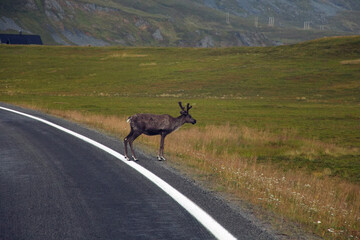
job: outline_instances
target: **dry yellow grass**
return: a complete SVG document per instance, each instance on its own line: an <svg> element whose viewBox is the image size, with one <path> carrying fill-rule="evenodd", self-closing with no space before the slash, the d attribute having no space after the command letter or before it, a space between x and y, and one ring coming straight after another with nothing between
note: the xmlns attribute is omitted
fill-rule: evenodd
<svg viewBox="0 0 360 240"><path fill-rule="evenodd" d="M360 59L355 59L353 60L345 60L340 62L341 64L346 65L360 64Z"/></svg>
<svg viewBox="0 0 360 240"><path fill-rule="evenodd" d="M115 52L113 53L112 53L105 57L101 58L101 60L107 60L113 58L141 58L149 56L146 54L131 54L124 52Z"/></svg>
<svg viewBox="0 0 360 240"><path fill-rule="evenodd" d="M327 177L326 171L322 174L310 174L300 171L284 171L279 169L274 165L257 163L257 156L244 157L221 150L221 157L219 157L218 148L214 147L211 152L207 147L211 142L226 145L233 141L242 141L255 144L276 141L285 141L294 138L293 134L284 133L277 135L244 127L240 128L226 126L208 126L202 130L194 128L176 133L167 140L168 149L177 153L184 153L188 156L182 160L198 169L202 169L202 174L208 174L211 180L225 185L226 189L241 198L274 210L314 229L323 236L347 239L352 237L356 238L360 237L358 230L360 226L360 189L357 185L333 178ZM314 156L320 152L336 155L358 150L346 149L330 144L323 143L319 141L302 139L303 145L296 154L309 154Z"/></svg>
<svg viewBox="0 0 360 240"><path fill-rule="evenodd" d="M286 142L296 138L296 133L286 130L278 134L253 129L246 127L232 127L228 125L223 126L207 126L203 129L193 127L188 129L180 130L168 136L165 142L165 152L171 155L170 161L177 161L181 166L185 166L192 174L205 176L206 180L217 186L221 186L223 190L247 201L278 213L287 218L297 222L320 235L329 239L360 239L360 186L336 178L328 177L326 173L310 174L303 171L290 170L285 172L272 164L258 163L255 155L242 156L228 146L239 144L251 144L255 145L273 142ZM49 113L86 124L118 135L122 138L130 131L125 117L94 115L96 114L86 114L74 111L62 111L50 110ZM325 152L329 154L335 154L350 153L359 149L346 149L332 144L328 144L313 140L299 139L303 143L299 149L288 151L289 155L307 154L315 156L318 152ZM138 141L155 148L159 147L159 138L153 137L140 137Z"/></svg>
<svg viewBox="0 0 360 240"><path fill-rule="evenodd" d="M139 66L155 66L158 64L155 62L150 62L146 63L140 63Z"/></svg>
<svg viewBox="0 0 360 240"><path fill-rule="evenodd" d="M141 57L146 57L149 55L145 54L134 54L124 53L120 56L123 57L132 57L136 58Z"/></svg>

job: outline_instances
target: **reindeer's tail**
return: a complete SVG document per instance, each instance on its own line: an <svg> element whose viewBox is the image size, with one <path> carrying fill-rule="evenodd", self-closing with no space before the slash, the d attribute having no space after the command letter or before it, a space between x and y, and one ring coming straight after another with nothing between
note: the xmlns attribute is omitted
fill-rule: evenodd
<svg viewBox="0 0 360 240"><path fill-rule="evenodd" d="M132 118L132 116L130 116L129 118L128 116L127 122L130 123Z"/></svg>

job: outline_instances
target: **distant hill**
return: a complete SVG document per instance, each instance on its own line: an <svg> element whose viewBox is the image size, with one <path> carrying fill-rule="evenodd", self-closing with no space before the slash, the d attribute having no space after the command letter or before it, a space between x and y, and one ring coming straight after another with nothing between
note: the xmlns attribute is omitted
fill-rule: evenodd
<svg viewBox="0 0 360 240"><path fill-rule="evenodd" d="M324 36L360 34L360 1L356 0L229 0L106 0L2 0L0 4L0 33L14 33L21 31L25 33L40 34L45 44L106 46L111 45L138 46L183 46L206 47L233 46L263 46L297 42Z"/></svg>
<svg viewBox="0 0 360 240"><path fill-rule="evenodd" d="M300 40L307 40L322 36L356 34L360 34L360 0L229 0L225 1L217 0L203 0L206 6L249 19L253 19L254 25L257 18L257 29L273 40L276 39L283 42L297 42ZM265 28L269 23L270 16L274 19L274 28ZM299 30L304 30L304 27L308 29L299 33Z"/></svg>

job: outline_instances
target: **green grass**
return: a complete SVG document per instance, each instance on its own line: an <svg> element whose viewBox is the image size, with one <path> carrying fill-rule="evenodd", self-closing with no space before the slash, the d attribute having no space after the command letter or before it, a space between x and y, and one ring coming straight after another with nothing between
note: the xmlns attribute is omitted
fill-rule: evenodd
<svg viewBox="0 0 360 240"><path fill-rule="evenodd" d="M329 239L349 239L360 234L354 230L359 228L360 137L360 37L328 38L289 46L258 48L220 48L208 49L186 48L147 48L36 46L10 46L0 45L0 101L30 106L97 127L124 137L128 130L124 117L138 112L167 113L176 116L179 112L178 101L189 102L193 105L191 113L198 123L194 126L185 126L178 132L170 135L166 141L166 152L170 162L191 172L194 176L213 184L213 188L222 191L227 191L239 198L275 212L283 217L297 222L319 235ZM139 138L137 145L141 142L147 147L158 148L158 138Z"/></svg>
<svg viewBox="0 0 360 240"><path fill-rule="evenodd" d="M360 141L360 64L342 64L340 61L360 59L360 37L345 37L318 40L290 46L259 48L226 48L212 49L178 48L60 47L50 46L0 46L0 101L16 103L26 103L52 109L71 110L121 116L142 112L179 114L177 101L191 102L194 106L193 115L198 121L198 126L217 125L245 126L255 129L268 131L276 134L287 130L299 137L337 145L350 150L335 156L320 152L315 159L305 156L289 157L276 150L276 143L263 150L257 148L256 153L260 161L266 162L271 161L290 168L302 168L312 171L330 168L333 175L355 182L360 182L360 157L359 153ZM297 149L297 142L289 142L285 150ZM255 150L250 148L238 154L248 154Z"/></svg>

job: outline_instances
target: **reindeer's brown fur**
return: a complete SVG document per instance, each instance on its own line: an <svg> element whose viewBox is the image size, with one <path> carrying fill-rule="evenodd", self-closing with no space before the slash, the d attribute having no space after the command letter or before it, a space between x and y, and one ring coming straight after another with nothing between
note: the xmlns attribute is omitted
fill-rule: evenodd
<svg viewBox="0 0 360 240"><path fill-rule="evenodd" d="M142 134L149 135L149 136L156 135L160 135L161 137L159 153L158 158L160 160L165 160L163 155L164 147L164 140L167 135L180 127L186 123L190 123L195 124L196 120L192 118L188 112L191 107L188 103L186 111L179 101L179 105L182 110L179 117L175 118L171 116L166 114L162 115L146 114L136 114L128 118L128 122L130 122L131 131L128 136L124 139L125 151L125 156L128 160L127 147L127 143L129 143L132 152L132 156L135 161L137 160L135 156L132 144L135 139Z"/></svg>

